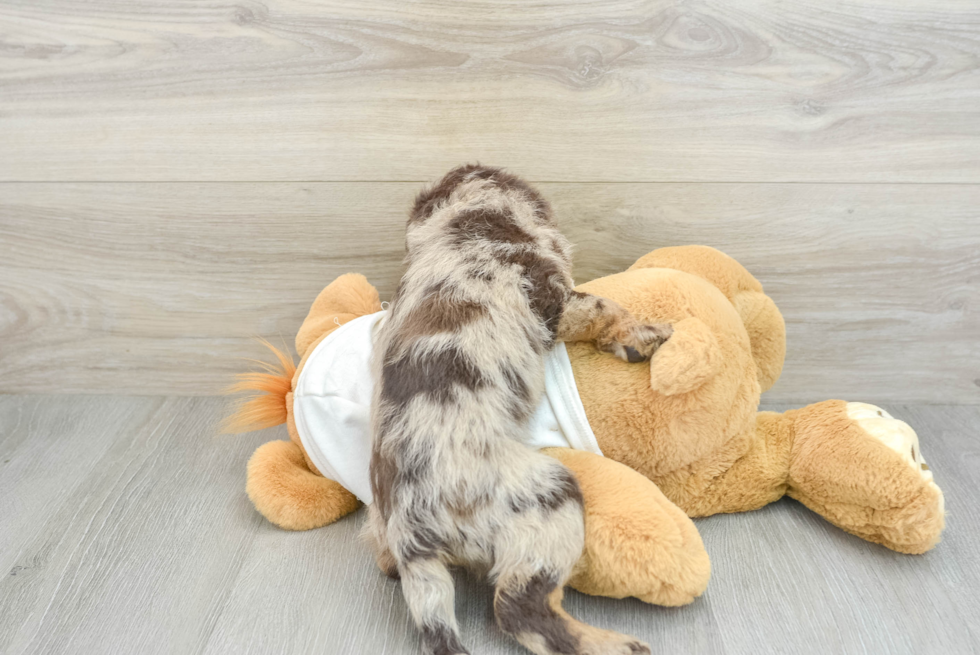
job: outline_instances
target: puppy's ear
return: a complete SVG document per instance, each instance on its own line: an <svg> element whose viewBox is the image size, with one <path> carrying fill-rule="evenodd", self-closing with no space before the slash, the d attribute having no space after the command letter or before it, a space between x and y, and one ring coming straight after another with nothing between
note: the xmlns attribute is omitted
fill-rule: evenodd
<svg viewBox="0 0 980 655"><path fill-rule="evenodd" d="M709 327L699 319L691 317L674 324L674 331L670 338L659 348L652 358L650 364L652 389L664 395L671 396L690 392L698 388L717 374L721 367L723 358L718 342Z"/></svg>

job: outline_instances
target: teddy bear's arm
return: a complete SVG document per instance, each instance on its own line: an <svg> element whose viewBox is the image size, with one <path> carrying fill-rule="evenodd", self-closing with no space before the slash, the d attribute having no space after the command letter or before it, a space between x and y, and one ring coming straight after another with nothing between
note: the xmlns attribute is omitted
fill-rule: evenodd
<svg viewBox="0 0 980 655"><path fill-rule="evenodd" d="M557 338L562 341L593 341L599 350L611 353L624 360L632 363L646 361L672 333L672 326L664 324L649 325L641 323L619 304L612 300L573 290L565 299L557 331Z"/></svg>
<svg viewBox="0 0 980 655"><path fill-rule="evenodd" d="M710 563L697 529L684 512L668 500L648 478L620 463L591 453L563 448L551 448L543 451L559 460L576 474L584 497L586 537L583 554L569 585L583 593L619 598L633 596L650 603L672 606L690 603L705 590L710 574Z"/></svg>

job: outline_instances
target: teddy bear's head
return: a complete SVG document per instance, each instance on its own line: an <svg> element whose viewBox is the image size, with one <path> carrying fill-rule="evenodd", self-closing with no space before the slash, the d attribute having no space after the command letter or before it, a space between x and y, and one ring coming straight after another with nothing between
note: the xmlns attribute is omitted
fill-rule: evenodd
<svg viewBox="0 0 980 655"><path fill-rule="evenodd" d="M771 387L781 373L785 352L785 324L775 304L762 291L762 286L737 261L714 249L700 245L659 249L639 259L629 270L580 285L580 290L618 301L642 321L674 323L674 334L647 365L628 364L595 351L589 344L569 344L568 350L582 402L603 453L653 478L662 477L719 452L752 427L761 392Z"/></svg>

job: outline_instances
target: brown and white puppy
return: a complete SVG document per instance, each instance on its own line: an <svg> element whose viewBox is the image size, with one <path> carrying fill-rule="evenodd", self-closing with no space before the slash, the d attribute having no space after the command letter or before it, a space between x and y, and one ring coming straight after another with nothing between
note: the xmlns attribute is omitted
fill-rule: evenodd
<svg viewBox="0 0 980 655"><path fill-rule="evenodd" d="M576 479L561 463L520 443L544 388L544 356L557 340L592 340L602 349L631 362L646 360L672 332L669 326L640 324L618 304L573 290L569 244L555 226L548 203L525 182L496 168L464 165L418 196L407 227L407 267L378 336L374 366L377 385L373 409L372 492L369 531L382 569L400 577L404 596L429 652L439 655L464 653L454 613L454 585L447 565L461 565L485 571L495 586L494 609L499 626L536 654L592 654L649 653L647 646L627 636L590 627L571 618L561 607L563 587L582 552L584 535L582 497Z"/></svg>

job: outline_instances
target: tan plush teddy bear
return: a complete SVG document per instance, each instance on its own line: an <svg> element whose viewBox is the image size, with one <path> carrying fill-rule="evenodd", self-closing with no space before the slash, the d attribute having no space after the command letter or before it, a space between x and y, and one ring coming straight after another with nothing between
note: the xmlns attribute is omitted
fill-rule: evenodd
<svg viewBox="0 0 980 655"><path fill-rule="evenodd" d="M786 350L783 318L758 281L729 256L706 246L662 248L646 255L626 271L581 285L580 290L616 300L643 321L674 324L674 334L647 364L630 364L596 351L591 344L559 344L546 363L546 393L535 416L531 446L544 449L576 473L585 501L587 543L570 586L589 594L635 598L662 605L685 605L704 591L711 571L708 557L690 517L755 510L788 494L849 533L904 553L923 553L937 543L944 525L943 496L926 464L913 429L875 406L831 400L781 414L758 411L759 397L779 378ZM266 392L245 402L225 427L233 432L287 423L290 440L265 443L248 463L247 493L263 516L283 528L301 530L327 525L371 500L367 476L370 435L366 425L372 388L369 367L372 331L385 316L376 290L361 275L342 275L319 294L296 338L299 366L279 353L281 366L243 376L235 391Z"/></svg>

